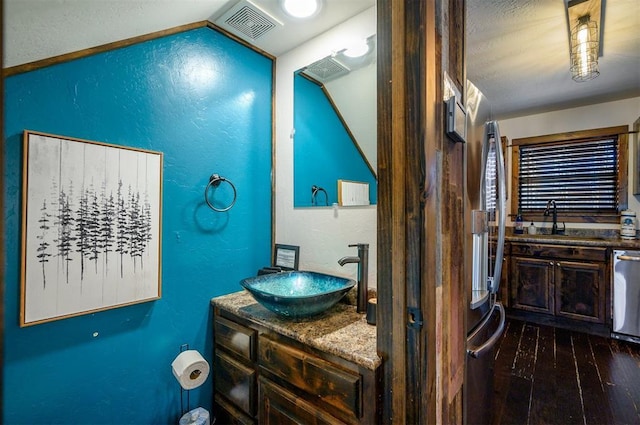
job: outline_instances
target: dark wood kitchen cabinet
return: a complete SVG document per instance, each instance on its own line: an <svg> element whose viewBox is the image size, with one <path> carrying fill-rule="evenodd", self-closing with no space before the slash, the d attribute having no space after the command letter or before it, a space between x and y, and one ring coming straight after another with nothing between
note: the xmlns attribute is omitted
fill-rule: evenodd
<svg viewBox="0 0 640 425"><path fill-rule="evenodd" d="M609 323L607 306L609 297L607 280L608 272L608 249L604 247L594 247L517 243L511 244L510 295L510 308L525 312L530 312L567 320L603 324ZM553 318L547 322L553 324Z"/></svg>
<svg viewBox="0 0 640 425"><path fill-rule="evenodd" d="M606 286L605 279L607 268L606 263L589 263L569 261L558 261L555 267L555 314L567 318L600 323L604 323L606 319L605 313L606 307Z"/></svg>
<svg viewBox="0 0 640 425"><path fill-rule="evenodd" d="M305 345L245 318L237 317L227 311L215 308L214 319L214 413L221 424L375 424L378 419L377 386L379 370L372 370Z"/></svg>
<svg viewBox="0 0 640 425"><path fill-rule="evenodd" d="M517 256L511 256L511 288L510 307L518 309L543 313L553 314L553 280L554 262L551 260Z"/></svg>

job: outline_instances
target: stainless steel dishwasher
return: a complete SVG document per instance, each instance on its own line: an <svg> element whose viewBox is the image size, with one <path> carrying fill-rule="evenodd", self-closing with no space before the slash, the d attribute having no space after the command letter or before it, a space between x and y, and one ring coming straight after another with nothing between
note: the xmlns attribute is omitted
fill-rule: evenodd
<svg viewBox="0 0 640 425"><path fill-rule="evenodd" d="M613 324L612 337L638 343L640 343L640 251L620 250L613 250Z"/></svg>

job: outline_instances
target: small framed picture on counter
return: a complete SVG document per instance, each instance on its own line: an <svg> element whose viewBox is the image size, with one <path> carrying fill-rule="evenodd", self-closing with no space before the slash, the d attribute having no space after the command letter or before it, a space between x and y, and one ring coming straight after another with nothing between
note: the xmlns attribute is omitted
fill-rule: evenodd
<svg viewBox="0 0 640 425"><path fill-rule="evenodd" d="M298 270L299 260L299 246L287 245L279 244L275 244L273 259L273 265L280 268L284 270Z"/></svg>

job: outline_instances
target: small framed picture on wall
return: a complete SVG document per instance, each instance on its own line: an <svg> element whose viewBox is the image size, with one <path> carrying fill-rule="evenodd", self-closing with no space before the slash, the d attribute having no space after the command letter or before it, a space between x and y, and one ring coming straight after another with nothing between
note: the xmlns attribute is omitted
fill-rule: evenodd
<svg viewBox="0 0 640 425"><path fill-rule="evenodd" d="M276 244L274 248L273 261L273 266L279 267L284 270L298 270L299 260L299 246Z"/></svg>

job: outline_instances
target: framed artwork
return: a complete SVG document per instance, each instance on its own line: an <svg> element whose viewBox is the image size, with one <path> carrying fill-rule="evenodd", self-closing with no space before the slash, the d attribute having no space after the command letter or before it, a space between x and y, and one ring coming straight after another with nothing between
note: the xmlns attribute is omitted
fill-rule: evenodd
<svg viewBox="0 0 640 425"><path fill-rule="evenodd" d="M274 251L274 266L279 267L284 270L298 270L299 260L299 246L275 244Z"/></svg>
<svg viewBox="0 0 640 425"><path fill-rule="evenodd" d="M137 303L159 299L161 295L161 237L162 153L29 131L25 131L22 200L22 250L20 326L26 326Z"/></svg>

